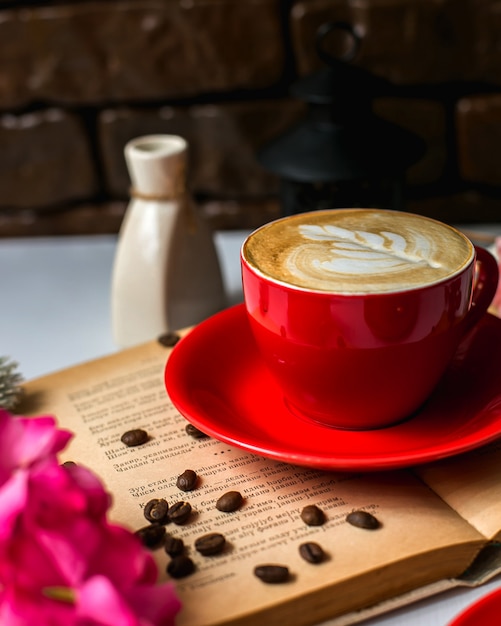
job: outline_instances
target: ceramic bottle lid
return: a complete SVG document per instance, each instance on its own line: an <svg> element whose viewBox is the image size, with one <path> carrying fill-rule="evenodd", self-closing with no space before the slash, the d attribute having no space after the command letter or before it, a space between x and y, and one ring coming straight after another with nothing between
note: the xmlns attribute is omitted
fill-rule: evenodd
<svg viewBox="0 0 501 626"><path fill-rule="evenodd" d="M184 192L186 177L188 144L182 137L174 135L148 135L131 140L125 145L124 153L132 184L132 195L149 199L167 200L175 198Z"/></svg>

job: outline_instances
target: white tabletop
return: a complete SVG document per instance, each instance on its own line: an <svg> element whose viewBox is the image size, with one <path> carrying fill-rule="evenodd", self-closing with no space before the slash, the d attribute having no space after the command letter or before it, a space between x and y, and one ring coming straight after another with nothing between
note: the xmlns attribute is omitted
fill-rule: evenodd
<svg viewBox="0 0 501 626"><path fill-rule="evenodd" d="M111 273L116 243L115 236L81 236L73 237L18 239L0 239L0 356L7 356L18 363L20 371L26 380L113 352L118 349L112 339L110 300ZM240 246L247 231L216 232L215 240L224 280L230 303L237 303L241 298L239 259Z"/></svg>
<svg viewBox="0 0 501 626"><path fill-rule="evenodd" d="M19 371L26 380L88 360L105 355L117 350L112 340L110 306L110 283L116 240L115 236L81 236L73 237L0 240L0 356L6 356L17 362ZM365 622L367 626L445 626L464 608L476 599L501 585L501 580L497 579L474 590L461 589L446 593ZM240 245L247 233L243 231L216 232L215 241L221 262L224 281L231 303L241 300L239 260ZM501 233L501 225L479 225L478 230Z"/></svg>

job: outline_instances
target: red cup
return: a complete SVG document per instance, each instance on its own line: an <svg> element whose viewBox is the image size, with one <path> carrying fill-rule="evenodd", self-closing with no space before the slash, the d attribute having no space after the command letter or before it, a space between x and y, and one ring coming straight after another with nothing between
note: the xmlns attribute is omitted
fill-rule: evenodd
<svg viewBox="0 0 501 626"><path fill-rule="evenodd" d="M412 416L430 395L444 373L461 340L488 309L498 285L498 267L495 259L488 251L476 247L460 233L452 229L466 241L471 253L464 264L450 276L434 283L390 292L340 293L302 287L270 276L256 267L248 252L249 236L242 246L241 261L244 301L251 328L264 362L276 378L284 394L285 401L292 413L334 427L348 429L373 429L389 426ZM274 237L267 237L266 244L273 254ZM435 222L438 228L451 229L448 225ZM277 221L294 220L296 215Z"/></svg>

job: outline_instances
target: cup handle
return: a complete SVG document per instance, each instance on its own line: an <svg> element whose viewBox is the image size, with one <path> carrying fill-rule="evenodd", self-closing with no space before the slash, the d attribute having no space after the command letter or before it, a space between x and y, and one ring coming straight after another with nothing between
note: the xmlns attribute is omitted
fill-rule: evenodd
<svg viewBox="0 0 501 626"><path fill-rule="evenodd" d="M472 302L470 310L465 319L465 326L464 331L467 332L476 324L489 308L496 293L499 281L499 270L498 263L494 256L487 250L479 246L475 246L476 252L476 270L475 279L472 296Z"/></svg>

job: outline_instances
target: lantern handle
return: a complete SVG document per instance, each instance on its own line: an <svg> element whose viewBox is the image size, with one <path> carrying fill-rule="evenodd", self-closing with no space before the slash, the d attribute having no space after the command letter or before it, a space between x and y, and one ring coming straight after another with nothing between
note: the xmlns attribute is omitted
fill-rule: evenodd
<svg viewBox="0 0 501 626"><path fill-rule="evenodd" d="M321 25L317 31L315 41L315 49L320 59L330 66L335 66L340 62L351 62L356 56L360 48L361 38L352 25L347 22L340 21L328 22ZM350 35L352 44L344 53L337 58L325 50L324 45L324 41L329 34L335 30L342 31Z"/></svg>

